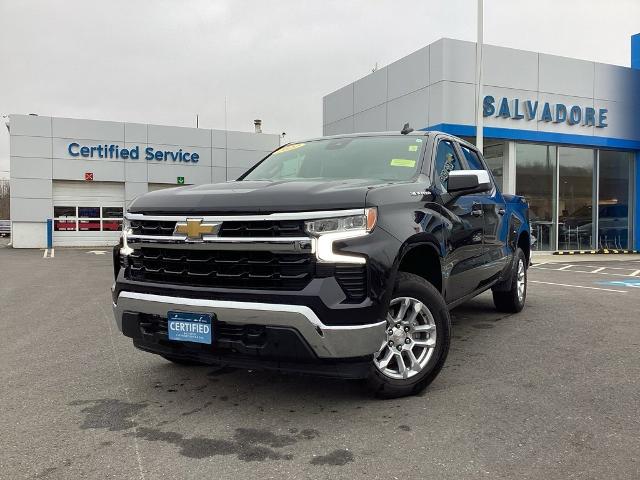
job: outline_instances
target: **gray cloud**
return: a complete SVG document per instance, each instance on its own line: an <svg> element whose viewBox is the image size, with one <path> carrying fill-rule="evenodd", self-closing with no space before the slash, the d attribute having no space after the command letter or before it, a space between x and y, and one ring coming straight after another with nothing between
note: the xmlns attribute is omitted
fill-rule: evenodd
<svg viewBox="0 0 640 480"><path fill-rule="evenodd" d="M227 128L251 130L253 118L263 118L266 132L287 132L288 140L321 134L322 96L367 73L377 63L382 66L442 37L475 40L475 0L436 0L407 2L366 0L316 1L284 0L264 2L242 0L144 1L121 0L99 1L79 0L49 1L0 0L0 114L22 113L193 126L198 112L202 127L225 128L224 102L227 97ZM628 66L630 54L629 36L640 31L640 3L636 0L537 0L486 0L485 5L485 42L495 44ZM0 177L8 171L8 135L4 127L0 135Z"/></svg>

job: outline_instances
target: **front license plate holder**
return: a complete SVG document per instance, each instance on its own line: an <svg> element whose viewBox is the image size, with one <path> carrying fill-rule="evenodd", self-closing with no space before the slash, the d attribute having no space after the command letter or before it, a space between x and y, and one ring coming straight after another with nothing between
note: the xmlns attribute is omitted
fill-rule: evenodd
<svg viewBox="0 0 640 480"><path fill-rule="evenodd" d="M205 344L212 344L213 338L213 315L205 313L198 313L170 311L167 315L168 325L168 339L172 341L191 342Z"/></svg>

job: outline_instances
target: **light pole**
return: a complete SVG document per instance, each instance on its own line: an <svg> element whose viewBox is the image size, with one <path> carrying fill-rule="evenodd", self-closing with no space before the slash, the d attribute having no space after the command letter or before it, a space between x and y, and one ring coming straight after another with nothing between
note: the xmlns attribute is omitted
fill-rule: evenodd
<svg viewBox="0 0 640 480"><path fill-rule="evenodd" d="M476 54L476 106L475 110L476 116L476 145L480 152L483 153L483 110L482 103L483 99L482 90L482 56L483 34L483 0L478 0L477 5L477 31Z"/></svg>

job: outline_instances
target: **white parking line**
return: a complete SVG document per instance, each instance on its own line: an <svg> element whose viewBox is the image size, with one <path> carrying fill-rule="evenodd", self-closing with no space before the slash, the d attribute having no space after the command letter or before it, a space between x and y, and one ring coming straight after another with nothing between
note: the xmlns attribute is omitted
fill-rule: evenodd
<svg viewBox="0 0 640 480"><path fill-rule="evenodd" d="M555 270L562 271L569 268L573 266L574 265L569 264L567 265L566 265L558 269Z"/></svg>
<svg viewBox="0 0 640 480"><path fill-rule="evenodd" d="M634 271L634 272L629 275L631 276L638 276L636 275L640 274L640 270L638 270Z"/></svg>
<svg viewBox="0 0 640 480"><path fill-rule="evenodd" d="M628 291L619 290L603 288L584 286L567 284L548 282L541 281L529 280L530 283L534 283L551 285L569 287L595 290L612 292L619 293L628 293Z"/></svg>
<svg viewBox="0 0 640 480"><path fill-rule="evenodd" d="M606 266L600 268L605 268L608 270L633 270L633 268L626 267L621 267ZM591 265L581 264L580 267L585 268L593 268L595 269L600 267L593 265Z"/></svg>
<svg viewBox="0 0 640 480"><path fill-rule="evenodd" d="M594 274L623 277L630 277L635 275L629 274L619 273L599 272L579 270L571 270L559 269L540 267L534 267L536 266L530 268L535 268L539 270L560 271L567 273L579 273Z"/></svg>
<svg viewBox="0 0 640 480"><path fill-rule="evenodd" d="M605 269L605 267L600 267L598 268L597 268L591 272L589 273L597 273Z"/></svg>
<svg viewBox="0 0 640 480"><path fill-rule="evenodd" d="M608 270L624 270L631 271L635 268L627 267L618 267L608 266L602 267L595 265L591 265L583 263L578 264L574 264L570 266L582 268L590 268L595 269L600 268L604 268ZM563 264L550 262L546 264L547 267L554 266L565 265ZM535 267L539 264L534 264Z"/></svg>
<svg viewBox="0 0 640 480"><path fill-rule="evenodd" d="M50 258L54 258L55 256L55 249L52 248L50 251Z"/></svg>

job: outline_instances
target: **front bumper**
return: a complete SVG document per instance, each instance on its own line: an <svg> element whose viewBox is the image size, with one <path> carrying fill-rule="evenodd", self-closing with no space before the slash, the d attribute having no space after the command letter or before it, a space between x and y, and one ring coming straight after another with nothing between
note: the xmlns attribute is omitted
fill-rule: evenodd
<svg viewBox="0 0 640 480"><path fill-rule="evenodd" d="M361 325L325 325L310 308L302 305L277 304L178 297L126 291L120 291L113 305L114 314L119 330L126 334L123 330L123 319L126 314L148 314L166 318L169 311L180 311L213 314L217 320L226 324L249 325L288 328L296 331L319 360L352 358L369 356L378 350L385 337L385 321ZM144 350L153 351L153 345L146 345ZM215 352L216 345L212 345L212 352Z"/></svg>

